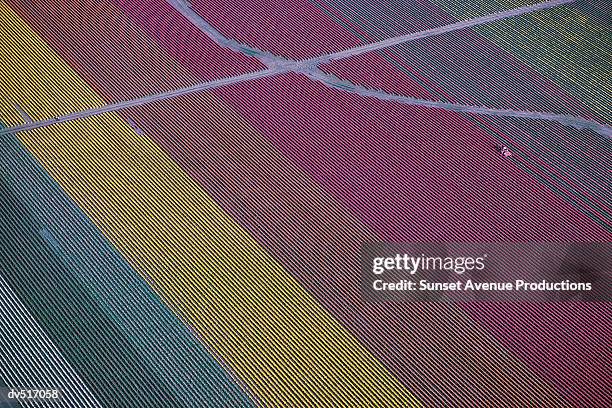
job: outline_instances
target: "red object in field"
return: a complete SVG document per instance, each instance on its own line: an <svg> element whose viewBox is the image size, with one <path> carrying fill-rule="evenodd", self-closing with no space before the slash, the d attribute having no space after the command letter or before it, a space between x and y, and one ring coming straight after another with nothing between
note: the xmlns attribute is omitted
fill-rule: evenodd
<svg viewBox="0 0 612 408"><path fill-rule="evenodd" d="M503 157L510 157L512 156L512 152L505 146L498 146L498 149L500 153Z"/></svg>

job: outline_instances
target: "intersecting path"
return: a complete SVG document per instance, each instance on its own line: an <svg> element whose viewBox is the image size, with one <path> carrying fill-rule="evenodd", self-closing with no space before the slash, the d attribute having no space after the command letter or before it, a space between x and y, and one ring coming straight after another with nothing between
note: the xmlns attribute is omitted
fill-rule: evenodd
<svg viewBox="0 0 612 408"><path fill-rule="evenodd" d="M218 45L257 59L268 68L254 72L202 83L157 94L153 94L130 100L81 111L49 119L25 124L0 130L0 135L10 134L35 129L133 107L139 106L194 93L215 89L221 87L292 72L303 74L327 86L361 95L405 104L485 115L504 116L553 121L580 129L585 128L590 129L608 138L612 137L612 128L586 118L542 112L534 112L505 109L496 109L480 106L473 106L426 100L391 94L386 92L373 90L341 80L320 70L318 66L334 61L344 59L421 39L439 35L525 14L547 9L574 2L576 0L552 0L466 20L440 27L395 37L341 51L303 60L291 60L248 46L227 38L192 10L188 3L182 0L165 0Z"/></svg>
<svg viewBox="0 0 612 408"><path fill-rule="evenodd" d="M587 128L608 137L611 133L609 127L581 117L543 112L536 112L506 109L500 109L427 100L409 97L371 89L338 78L319 69L320 65L374 51L380 50L407 42L460 30L495 21L574 2L574 0L556 0L513 9L451 24L444 26L391 38L338 52L300 61L292 60L240 43L223 35L193 10L185 0L165 0L174 8L218 45L244 55L254 57L271 69L275 68L304 74L313 80L320 82L326 86L363 96L410 105L442 109L450 111L486 115L555 121L578 129Z"/></svg>

